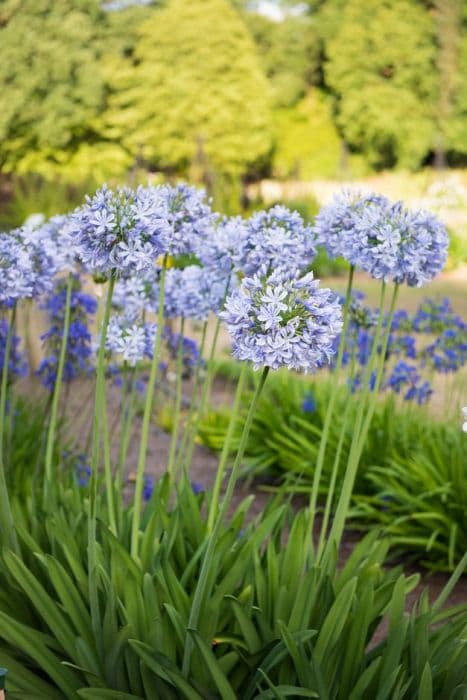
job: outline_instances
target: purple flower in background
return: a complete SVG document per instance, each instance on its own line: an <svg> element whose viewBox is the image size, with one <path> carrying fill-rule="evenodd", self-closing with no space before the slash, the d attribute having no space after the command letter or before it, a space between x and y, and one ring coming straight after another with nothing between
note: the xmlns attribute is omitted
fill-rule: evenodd
<svg viewBox="0 0 467 700"><path fill-rule="evenodd" d="M217 270L203 268L197 265L191 265L182 269L172 268L167 271L165 295L165 317L184 317L202 321L207 320L209 314L219 312L222 307L228 283L228 277L221 276Z"/></svg>
<svg viewBox="0 0 467 700"><path fill-rule="evenodd" d="M240 259L248 237L248 231L247 222L239 216L235 217L225 217L217 221L210 231L208 237L198 237L196 244L196 255L204 267L214 269L228 277L233 269L236 260Z"/></svg>
<svg viewBox="0 0 467 700"><path fill-rule="evenodd" d="M194 494L198 495L205 492L206 490L203 484L199 482L191 481L190 483Z"/></svg>
<svg viewBox="0 0 467 700"><path fill-rule="evenodd" d="M26 375L28 367L27 363L20 349L21 340L17 335L13 334L11 340L11 345L9 357L8 372L8 377L10 380L14 377L21 377ZM9 323L4 319L0 319L0 373L2 372L5 360L5 354L7 339L9 328Z"/></svg>
<svg viewBox="0 0 467 700"><path fill-rule="evenodd" d="M314 280L312 272L300 278L297 274L277 271L267 278L254 277L244 279L239 288L228 297L224 310L219 316L225 321L233 343L233 354L236 359L251 361L256 369L265 366L275 369L284 366L294 370L311 371L329 361L334 352L333 343L342 326L341 307L335 294L328 289L320 289L318 280Z"/></svg>
<svg viewBox="0 0 467 700"><path fill-rule="evenodd" d="M63 381L67 382L79 376L87 375L93 368L93 357L92 338L89 326L92 316L96 313L97 307L96 299L90 295L83 292L80 278L76 274L73 278L73 285L70 300L70 323L63 376ZM66 306L66 293L67 281L64 277L56 281L52 294L46 297L40 307L47 312L50 326L47 332L40 337L45 344L47 354L41 362L36 373L46 388L52 391L55 385L58 362L62 343Z"/></svg>
<svg viewBox="0 0 467 700"><path fill-rule="evenodd" d="M122 360L126 362L131 366L135 366L139 362L146 358L152 358L157 328L156 324L152 323L136 323L133 318L128 318L124 315L111 316L107 330L105 348L113 354L121 356Z"/></svg>
<svg viewBox="0 0 467 700"><path fill-rule="evenodd" d="M155 478L150 475L145 475L144 479L143 492L143 498L146 502L150 500L152 496L154 490Z"/></svg>
<svg viewBox="0 0 467 700"><path fill-rule="evenodd" d="M311 392L307 392L302 403L302 410L306 413L311 413L315 412L316 408L316 401L312 393Z"/></svg>

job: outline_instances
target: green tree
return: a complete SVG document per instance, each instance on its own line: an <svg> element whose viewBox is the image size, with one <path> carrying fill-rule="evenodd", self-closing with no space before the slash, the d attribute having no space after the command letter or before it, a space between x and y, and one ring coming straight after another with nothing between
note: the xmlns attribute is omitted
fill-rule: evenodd
<svg viewBox="0 0 467 700"><path fill-rule="evenodd" d="M438 43L438 62L439 88L437 108L437 164L443 166L446 162L446 155L451 162L465 164L467 158L467 5L461 0L435 0L434 7L437 27Z"/></svg>
<svg viewBox="0 0 467 700"><path fill-rule="evenodd" d="M165 8L151 13L137 31L137 39L132 56L107 62L107 73L112 86L104 132L106 138L118 139L137 160L169 172L185 172L195 162L206 164L216 172L241 175L267 160L271 147L270 107L268 83L261 69L255 47L237 10L226 0L171 0Z"/></svg>
<svg viewBox="0 0 467 700"><path fill-rule="evenodd" d="M317 32L312 18L308 16L287 16L281 21L274 21L262 15L250 11L244 13L245 21L259 50L265 72L272 84L274 104L285 108L295 103L305 95L309 86L318 82L320 77L319 70L321 46Z"/></svg>
<svg viewBox="0 0 467 700"><path fill-rule="evenodd" d="M94 121L104 105L105 88L98 61L97 28L101 16L98 3L94 0L4 0L0 7L0 44L2 48L0 66L0 89L2 96L2 106L0 112L0 169L4 171L21 171L34 169L42 162L49 162L52 167L67 160L69 153L76 151L79 143L96 139Z"/></svg>
<svg viewBox="0 0 467 700"><path fill-rule="evenodd" d="M337 122L347 143L353 148L363 152L375 167L398 165L411 168L417 167L433 149L435 138L434 107L438 90L436 62L437 54L435 39L436 30L433 16L416 0L374 0L370 4L359 0L331 1L323 5L322 14L326 43L325 79L336 98Z"/></svg>

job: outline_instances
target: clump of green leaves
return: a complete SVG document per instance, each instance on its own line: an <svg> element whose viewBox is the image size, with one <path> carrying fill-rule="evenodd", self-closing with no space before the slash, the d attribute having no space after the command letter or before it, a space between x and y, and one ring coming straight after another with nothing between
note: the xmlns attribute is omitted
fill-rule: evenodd
<svg viewBox="0 0 467 700"><path fill-rule="evenodd" d="M465 640L466 612L441 610L461 570L431 608L424 593L406 616L406 595L416 586L417 576L405 577L399 569L388 570L384 566L388 543L371 534L356 547L342 570L335 559L322 566L311 549L305 513L295 516L285 507L271 504L262 515L248 522L247 513L251 498L242 503L226 523L217 544L211 572L211 594L203 599L197 631L187 628L203 552L207 542L203 495L195 496L187 479L174 491L167 478L158 484L146 511L141 533L140 559L134 561L127 552L131 519L131 509L125 510L122 533L116 538L108 530L104 509L98 528L97 608L91 606L87 572L87 542L84 506L86 492L75 485L57 490L55 510L43 513L27 511L20 500L14 503L16 527L21 544L21 557L5 550L0 575L0 658L9 668L10 698L34 697L38 700L92 698L219 698L325 697L334 700L392 697L406 700L424 697L456 698L465 677L467 650ZM193 639L194 651L188 670L181 672L187 638ZM283 546L284 527L289 531L287 548ZM382 621L387 620L387 632L377 632Z"/></svg>
<svg viewBox="0 0 467 700"><path fill-rule="evenodd" d="M467 465L465 461L465 437L457 424L432 418L423 408L411 405L409 409L396 403L392 395L379 401L361 457L355 488L351 525L364 529L380 526L390 535L395 553L403 553L433 570L452 570L467 548L466 512L467 508ZM311 489L325 412L331 389L329 383L322 380L314 382L288 374L278 372L270 378L258 405L246 451L245 466L247 476L269 480L288 491L308 493ZM346 454L352 441L353 419L358 407L358 396L349 396L344 387L337 399L336 417L331 427L328 452L324 463L321 496L326 496L335 458L343 431L341 454ZM228 424L228 414L219 409L210 413L200 425L200 441L212 449L221 451ZM229 360L218 363L218 373L234 382L239 365ZM243 421L239 420L236 427L233 449L239 442ZM349 414L345 428L343 418L349 401ZM253 373L249 376L250 386L254 386L256 379ZM246 392L244 399L244 416L249 399ZM307 400L312 397L312 411L307 406ZM338 477L338 489L341 482L341 473Z"/></svg>

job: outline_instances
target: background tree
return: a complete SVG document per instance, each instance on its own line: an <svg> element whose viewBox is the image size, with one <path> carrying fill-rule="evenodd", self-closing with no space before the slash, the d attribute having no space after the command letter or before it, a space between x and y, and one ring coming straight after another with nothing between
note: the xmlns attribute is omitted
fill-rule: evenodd
<svg viewBox="0 0 467 700"><path fill-rule="evenodd" d="M433 113L437 90L436 52L434 19L417 0L375 0L370 3L354 0L344 2L326 2L322 11L326 56L325 79L336 98L337 122L347 142L352 148L362 151L373 165L377 167L398 165L413 168L418 166L433 148L435 128Z"/></svg>
<svg viewBox="0 0 467 700"><path fill-rule="evenodd" d="M98 3L93 0L4 0L0 7L0 44L2 48L0 66L0 88L2 96L2 106L0 112L0 168L6 171L32 170L38 160L57 162L66 158L83 141L92 142L96 138L94 121L104 106L104 82L99 67L99 51L97 39L97 27L101 17Z"/></svg>
<svg viewBox="0 0 467 700"><path fill-rule="evenodd" d="M107 137L120 140L134 157L150 166L171 172L185 172L194 161L205 160L214 171L239 175L260 166L268 156L271 146L269 86L260 66L255 46L238 12L228 0L172 0L161 10L150 14L137 30L137 41L132 55L115 63L111 60L107 67L112 93L110 97L105 132Z"/></svg>

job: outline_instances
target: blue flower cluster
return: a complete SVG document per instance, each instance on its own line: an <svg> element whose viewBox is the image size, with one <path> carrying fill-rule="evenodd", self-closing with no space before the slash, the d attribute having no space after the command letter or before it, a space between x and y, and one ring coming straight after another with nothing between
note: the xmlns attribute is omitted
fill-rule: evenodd
<svg viewBox="0 0 467 700"><path fill-rule="evenodd" d="M281 205L277 205L267 211L257 212L248 220L246 225L238 231L240 239L238 247L233 256L233 261L236 269L246 276L262 276L270 274L274 270L281 269L299 271L308 268L316 255L317 243L317 238L311 226L306 225L298 212L294 212Z"/></svg>
<svg viewBox="0 0 467 700"><path fill-rule="evenodd" d="M169 357L173 362L177 361L180 349L182 353L183 379L191 377L193 371L198 365L203 363L198 344L192 339L177 333L173 333L169 327L164 329L164 338L166 342L169 353Z"/></svg>
<svg viewBox="0 0 467 700"><path fill-rule="evenodd" d="M334 351L333 345L336 335L341 331L342 325L341 307L335 294L328 289L320 289L318 281L313 279L312 272L300 278L297 273L278 270L267 277L246 277L241 284L227 299L224 310L219 316L225 321L233 342L233 354L238 360L250 360L256 369L263 367L275 369L285 367L306 372L311 371L329 361Z"/></svg>
<svg viewBox="0 0 467 700"><path fill-rule="evenodd" d="M96 313L97 305L95 298L83 292L80 278L76 274L73 279L73 286L71 294L70 309L71 316L63 376L63 381L68 382L77 377L88 374L93 366L93 357L92 336L89 328L90 317ZM47 350L47 354L40 364L37 373L45 387L52 391L55 385L58 362L62 340L66 301L66 279L61 278L56 281L54 290L41 304L41 308L47 312L50 325L49 330L40 337L44 342Z"/></svg>
<svg viewBox="0 0 467 700"><path fill-rule="evenodd" d="M95 273L107 276L112 273L118 276L127 276L152 268L155 262L165 254L177 255L195 253L197 239L208 236L215 217L205 199L204 193L185 185L172 186L165 185L156 187L120 188L113 190L104 185L93 197L87 197L85 204L70 216L70 233L75 236L81 261L86 268Z"/></svg>
<svg viewBox="0 0 467 700"><path fill-rule="evenodd" d="M421 404L427 402L433 392L429 381L423 378L423 373L428 369L443 372L455 372L467 363L467 325L454 313L449 300L445 299L441 302L425 299L413 314L401 310L394 315L388 340L385 373L381 388L391 390L398 394L403 394L405 400L414 400ZM350 382L353 391L362 386L362 368L368 364L374 340L374 324L372 320L376 312L362 303L363 294L358 293L350 308L350 320L343 358L344 365L348 365L353 360L357 366L357 372ZM425 334L438 335L431 343L423 342L415 336Z"/></svg>
<svg viewBox="0 0 467 700"><path fill-rule="evenodd" d="M13 334L11 338L11 346L8 367L8 375L10 379L17 377L21 377L26 375L28 369L28 365L20 348L21 340L17 335ZM0 373L2 372L5 360L5 351L7 342L7 338L9 330L9 323L4 319L0 319Z"/></svg>
<svg viewBox="0 0 467 700"><path fill-rule="evenodd" d="M153 323L134 322L125 315L113 315L110 319L107 331L105 346L106 350L113 354L121 357L123 361L134 367L136 364L144 359L151 359L153 355L157 325Z"/></svg>
<svg viewBox="0 0 467 700"><path fill-rule="evenodd" d="M222 308L229 278L224 276L220 276L218 271L211 268L204 268L197 265L190 265L182 269L172 268L167 271L165 295L165 315L169 318L182 317L203 321L207 320L210 313L218 313Z"/></svg>
<svg viewBox="0 0 467 700"><path fill-rule="evenodd" d="M0 233L0 306L9 307L16 301L23 298L36 298L50 289L53 283L53 277L56 271L55 262L49 255L45 247L39 242L32 240L29 229L16 229L8 233Z"/></svg>
<svg viewBox="0 0 467 700"><path fill-rule="evenodd" d="M445 228L437 218L425 211L410 211L404 208L401 202L391 203L387 198L373 194L345 193L337 195L331 203L323 208L316 218L314 229L316 235L331 257L341 257L357 268L366 271L375 278L420 287L435 277L443 268L447 260L448 236Z"/></svg>

